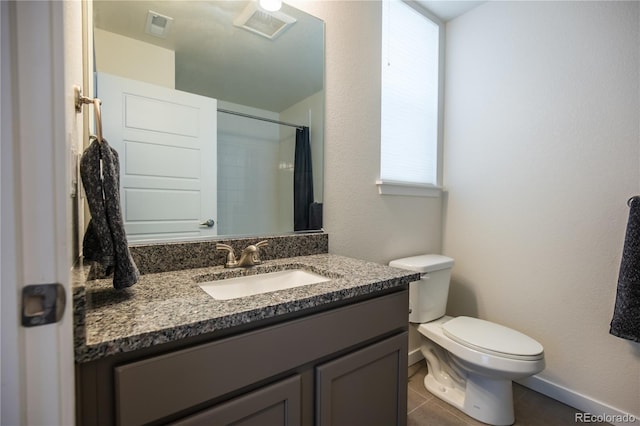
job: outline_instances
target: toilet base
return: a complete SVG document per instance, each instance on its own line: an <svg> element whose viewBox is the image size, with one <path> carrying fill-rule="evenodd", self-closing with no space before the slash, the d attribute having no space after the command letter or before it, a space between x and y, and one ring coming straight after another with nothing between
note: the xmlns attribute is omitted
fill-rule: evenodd
<svg viewBox="0 0 640 426"><path fill-rule="evenodd" d="M424 380L425 388L431 393L446 402L479 421L493 425L512 425L515 420L513 407L512 380L494 379L472 373L467 373L465 390L454 387L449 387L438 382L432 374L427 374Z"/></svg>
<svg viewBox="0 0 640 426"><path fill-rule="evenodd" d="M429 374L424 377L424 386L430 393L462 411L464 411L464 407L465 393L461 389L448 387L438 382L432 375Z"/></svg>

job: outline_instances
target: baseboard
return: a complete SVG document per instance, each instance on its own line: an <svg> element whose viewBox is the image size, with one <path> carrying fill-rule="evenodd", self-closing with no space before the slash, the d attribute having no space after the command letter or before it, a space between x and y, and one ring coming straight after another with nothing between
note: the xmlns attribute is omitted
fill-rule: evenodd
<svg viewBox="0 0 640 426"><path fill-rule="evenodd" d="M577 419L576 423L589 423L597 420L607 422L617 426L628 425L636 421L640 420L640 414L636 414L626 413L618 409L562 386L540 377L536 375L525 379L519 380L516 382L526 387L586 413L585 418L581 419ZM592 420L588 420L588 415Z"/></svg>
<svg viewBox="0 0 640 426"><path fill-rule="evenodd" d="M536 375L526 379L518 380L517 383L542 394L586 413L584 419L577 419L576 423L590 423L596 421L603 421L618 426L628 425L635 422L640 421L640 413L627 413L584 395L540 377ZM409 350L408 359L408 365L412 365L419 362L424 359L419 349Z"/></svg>
<svg viewBox="0 0 640 426"><path fill-rule="evenodd" d="M408 358L408 365L410 366L419 362L423 360L424 358L419 348L412 350L409 351Z"/></svg>

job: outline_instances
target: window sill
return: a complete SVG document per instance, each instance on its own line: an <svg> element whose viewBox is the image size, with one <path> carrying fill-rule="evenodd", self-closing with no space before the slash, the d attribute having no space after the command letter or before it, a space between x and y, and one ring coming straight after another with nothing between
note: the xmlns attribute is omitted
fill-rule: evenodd
<svg viewBox="0 0 640 426"><path fill-rule="evenodd" d="M442 187L430 184L422 184L405 182L387 181L377 180L376 183L380 195L399 195L408 196L431 197L439 197L441 194L443 189Z"/></svg>

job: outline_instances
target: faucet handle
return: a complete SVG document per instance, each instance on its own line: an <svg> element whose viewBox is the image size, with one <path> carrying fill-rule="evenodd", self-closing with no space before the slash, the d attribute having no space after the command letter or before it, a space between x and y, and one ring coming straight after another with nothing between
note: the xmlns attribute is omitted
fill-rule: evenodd
<svg viewBox="0 0 640 426"><path fill-rule="evenodd" d="M221 243L217 243L216 246L216 250L224 250L228 252L227 256L227 260L224 267L228 268L237 266L238 263L235 257L234 250L230 245L225 244Z"/></svg>
<svg viewBox="0 0 640 426"><path fill-rule="evenodd" d="M254 262L257 264L261 263L261 260L259 255L260 253L260 248L269 245L267 240L264 240L259 242L254 245L256 247L256 251L254 254Z"/></svg>

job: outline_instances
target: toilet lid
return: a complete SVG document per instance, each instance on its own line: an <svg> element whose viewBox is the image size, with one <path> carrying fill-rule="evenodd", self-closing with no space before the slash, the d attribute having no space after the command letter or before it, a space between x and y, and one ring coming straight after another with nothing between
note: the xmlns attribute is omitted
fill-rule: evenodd
<svg viewBox="0 0 640 426"><path fill-rule="evenodd" d="M543 347L539 342L515 330L487 321L476 318L461 316L452 319L443 324L442 329L447 337L461 344L479 351L513 359L532 360L542 359L543 353Z"/></svg>

